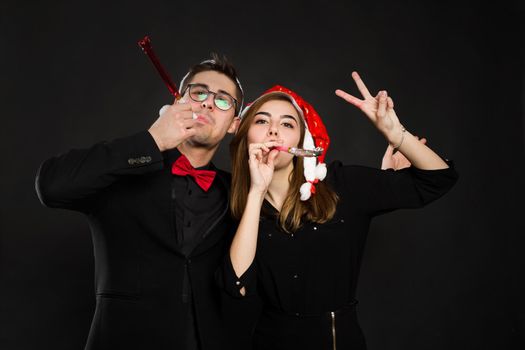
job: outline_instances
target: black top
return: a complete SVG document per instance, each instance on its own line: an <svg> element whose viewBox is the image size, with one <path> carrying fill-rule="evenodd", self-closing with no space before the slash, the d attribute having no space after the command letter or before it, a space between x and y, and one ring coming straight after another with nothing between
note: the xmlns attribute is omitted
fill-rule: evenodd
<svg viewBox="0 0 525 350"><path fill-rule="evenodd" d="M344 166L339 162L334 162L328 168L327 181L340 198L335 215L330 221L324 224L306 223L298 230L291 235L279 230L275 216L277 212L268 202L264 202L260 223L255 261L243 275L237 278L231 264L231 259L227 259L222 270L221 283L230 295L240 297L240 288L245 287L247 295L258 293L265 309L288 315L316 315L343 308L354 300L361 259L371 219L375 216L399 208L414 208L421 207L445 194L455 183L457 175L450 161L448 169L438 170L421 170L413 167L398 171L377 169L361 166Z"/></svg>

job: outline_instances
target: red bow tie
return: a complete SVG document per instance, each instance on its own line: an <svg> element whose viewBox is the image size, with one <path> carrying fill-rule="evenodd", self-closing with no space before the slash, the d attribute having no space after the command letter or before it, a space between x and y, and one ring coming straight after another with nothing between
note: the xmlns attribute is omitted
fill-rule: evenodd
<svg viewBox="0 0 525 350"><path fill-rule="evenodd" d="M172 165L172 174L183 176L189 175L193 177L195 181L203 190L207 192L214 180L216 173L215 171L207 170L198 170L193 167L185 156L181 155Z"/></svg>

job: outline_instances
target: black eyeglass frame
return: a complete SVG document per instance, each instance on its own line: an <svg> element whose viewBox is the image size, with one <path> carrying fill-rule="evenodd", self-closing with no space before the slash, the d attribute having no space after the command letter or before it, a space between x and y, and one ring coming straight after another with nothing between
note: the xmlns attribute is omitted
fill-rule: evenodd
<svg viewBox="0 0 525 350"><path fill-rule="evenodd" d="M196 86L200 87L204 89L208 92L206 98L206 99L202 100L202 101L194 99L191 95L191 91L190 90L189 96L193 101L198 102L202 102L206 100L210 94L214 95L213 102L215 106L216 107L222 111L227 111L231 109L231 107L225 110L220 108L216 103L215 101L217 94L222 94L228 96L233 99L234 105L234 110L236 115L237 115L239 111L237 109L239 105L237 99L229 94L230 93L222 92L214 92L209 89L207 85L203 84L195 83L191 83L186 85L186 87L182 94L181 93L182 96L193 87Z"/></svg>

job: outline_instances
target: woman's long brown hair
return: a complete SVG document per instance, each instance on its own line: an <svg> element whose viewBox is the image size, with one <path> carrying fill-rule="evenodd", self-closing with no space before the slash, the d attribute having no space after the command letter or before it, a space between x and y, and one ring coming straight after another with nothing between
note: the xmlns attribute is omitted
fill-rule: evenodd
<svg viewBox="0 0 525 350"><path fill-rule="evenodd" d="M282 230L288 233L296 232L304 221L319 223L325 223L334 216L338 199L338 195L323 182L317 182L316 191L307 201L300 201L300 187L305 181L304 176L303 157L295 157L293 161L294 167L290 175L290 186L285 200L279 214L278 221ZM232 186L230 203L233 217L240 220L245 209L251 181L248 160L248 153L247 134L256 113L263 104L271 100L281 100L291 102L286 96L271 93L260 98L251 105L247 113L243 118L236 134L230 144L230 153L232 161ZM299 124L301 132L299 145L302 145L305 132L304 122Z"/></svg>

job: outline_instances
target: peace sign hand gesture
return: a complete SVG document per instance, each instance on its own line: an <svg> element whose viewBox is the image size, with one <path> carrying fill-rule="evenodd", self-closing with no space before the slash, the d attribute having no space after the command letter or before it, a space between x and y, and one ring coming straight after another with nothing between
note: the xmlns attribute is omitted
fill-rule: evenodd
<svg viewBox="0 0 525 350"><path fill-rule="evenodd" d="M340 89L336 90L336 95L357 107L365 114L378 130L383 134L390 144L395 144L399 142L403 128L394 110L394 103L385 90L379 92L375 97L371 95L368 89L357 72L353 72L352 76L363 98L363 100L351 95Z"/></svg>

